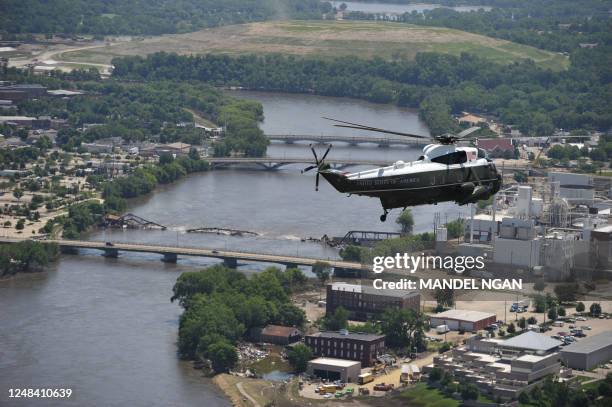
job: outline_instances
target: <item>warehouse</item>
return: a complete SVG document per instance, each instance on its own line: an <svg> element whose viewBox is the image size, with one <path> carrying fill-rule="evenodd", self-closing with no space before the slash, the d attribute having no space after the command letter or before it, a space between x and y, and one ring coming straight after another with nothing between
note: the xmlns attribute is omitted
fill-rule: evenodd
<svg viewBox="0 0 612 407"><path fill-rule="evenodd" d="M584 370L589 370L612 359L612 331L607 331L597 335L583 339L578 342L572 344L561 350L561 359L567 367Z"/></svg>
<svg viewBox="0 0 612 407"><path fill-rule="evenodd" d="M358 361L321 357L308 362L307 374L308 374L332 381L340 380L343 382L356 382L358 377L361 373L361 363Z"/></svg>
<svg viewBox="0 0 612 407"><path fill-rule="evenodd" d="M436 327L442 325L447 325L450 330L479 331L496 322L496 315L492 313L468 310L449 310L432 316L431 317L431 326Z"/></svg>

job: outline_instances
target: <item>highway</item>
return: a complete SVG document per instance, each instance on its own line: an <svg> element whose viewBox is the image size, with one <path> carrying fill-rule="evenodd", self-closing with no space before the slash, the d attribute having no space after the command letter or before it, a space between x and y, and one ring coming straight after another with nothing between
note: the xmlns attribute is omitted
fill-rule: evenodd
<svg viewBox="0 0 612 407"><path fill-rule="evenodd" d="M364 143L375 144L382 146L400 145L403 146L424 146L433 142L430 140L419 140L410 138L370 136L353 136L331 135L272 135L268 134L267 138L273 141L279 141L291 144L296 142L305 141L320 144L326 144L338 142L344 142L352 145L356 145Z"/></svg>

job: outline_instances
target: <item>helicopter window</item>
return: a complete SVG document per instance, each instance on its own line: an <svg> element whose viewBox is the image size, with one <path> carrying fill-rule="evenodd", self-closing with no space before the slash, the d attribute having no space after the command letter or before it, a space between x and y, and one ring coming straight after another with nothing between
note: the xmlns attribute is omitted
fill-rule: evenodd
<svg viewBox="0 0 612 407"><path fill-rule="evenodd" d="M487 158L487 154L485 150L480 148L478 148L478 158Z"/></svg>
<svg viewBox="0 0 612 407"><path fill-rule="evenodd" d="M419 161L425 160L423 159L426 158L422 155L416 160Z"/></svg>
<svg viewBox="0 0 612 407"><path fill-rule="evenodd" d="M461 164L467 162L467 155L465 151L458 151L451 153L447 154L437 157L431 159L432 163L433 162L449 165L457 164Z"/></svg>

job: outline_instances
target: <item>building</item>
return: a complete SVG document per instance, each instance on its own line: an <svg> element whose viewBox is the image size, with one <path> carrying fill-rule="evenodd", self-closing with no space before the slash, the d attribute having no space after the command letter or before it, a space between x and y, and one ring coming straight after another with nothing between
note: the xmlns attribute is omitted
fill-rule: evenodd
<svg viewBox="0 0 612 407"><path fill-rule="evenodd" d="M329 358L321 357L308 362L307 372L308 374L332 381L340 380L343 382L356 382L361 372L361 363L357 361L352 361L341 359Z"/></svg>
<svg viewBox="0 0 612 407"><path fill-rule="evenodd" d="M371 366L376 360L377 356L382 355L385 350L385 336L383 335L360 333L349 333L345 330L338 332L321 332L314 334L305 336L305 345L309 347L315 356L330 357L353 360L359 360L363 366Z"/></svg>
<svg viewBox="0 0 612 407"><path fill-rule="evenodd" d="M514 156L515 149L510 138L495 138L493 139L478 139L478 147L486 150L491 157L505 157L510 158Z"/></svg>
<svg viewBox="0 0 612 407"><path fill-rule="evenodd" d="M0 99L9 100L15 102L19 102L34 98L42 97L46 95L47 91L46 87L38 84L17 84L15 85L4 86L0 87Z"/></svg>
<svg viewBox="0 0 612 407"><path fill-rule="evenodd" d="M192 145L180 142L173 143L160 145L156 148L157 155L168 154L173 154L178 156L183 155L187 155L191 149Z"/></svg>
<svg viewBox="0 0 612 407"><path fill-rule="evenodd" d="M543 334L531 331L529 331L522 334L503 341L497 347L502 358L507 359L512 359L523 354L530 354L543 355L557 352L560 349L562 342Z"/></svg>
<svg viewBox="0 0 612 407"><path fill-rule="evenodd" d="M603 269L608 268L612 265L612 225L606 225L590 231L590 236L591 246L594 252L592 257L596 263Z"/></svg>
<svg viewBox="0 0 612 407"><path fill-rule="evenodd" d="M79 91L78 91L58 89L59 90L50 90L46 93L51 96L63 98L67 97L71 97L75 96L82 95L85 93L81 91Z"/></svg>
<svg viewBox="0 0 612 407"><path fill-rule="evenodd" d="M612 331L606 331L594 336L585 338L560 350L561 359L566 366L574 369L589 370L612 359Z"/></svg>
<svg viewBox="0 0 612 407"><path fill-rule="evenodd" d="M359 320L366 320L371 317L375 317L381 314L388 308L411 309L418 311L420 307L420 294L417 292L412 292L396 290L381 290L368 286L338 282L327 285L326 310L327 315L333 314L337 308L342 307L351 313L351 318Z"/></svg>
<svg viewBox="0 0 612 407"><path fill-rule="evenodd" d="M302 335L301 331L296 328L292 327L281 326L275 325L268 325L262 329L258 339L262 342L275 344L282 345L287 345L299 341Z"/></svg>
<svg viewBox="0 0 612 407"><path fill-rule="evenodd" d="M528 332L506 340L490 338L486 338L479 335L468 339L466 346L456 348L439 356L435 356L432 364L425 367L423 372L428 373L435 367L439 368L477 386L481 392L487 393L496 398L509 399L515 399L525 390L537 384L545 377L552 374L558 375L561 371L561 365L558 350L561 343L545 335L533 332Z"/></svg>
<svg viewBox="0 0 612 407"><path fill-rule="evenodd" d="M433 328L442 325L447 325L450 330L479 331L496 322L496 315L492 313L467 310L449 310L431 316L430 324Z"/></svg>

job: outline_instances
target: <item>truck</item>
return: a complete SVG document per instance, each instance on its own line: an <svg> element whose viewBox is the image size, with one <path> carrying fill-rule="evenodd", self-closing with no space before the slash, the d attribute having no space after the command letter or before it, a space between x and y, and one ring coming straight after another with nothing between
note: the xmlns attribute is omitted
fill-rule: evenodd
<svg viewBox="0 0 612 407"><path fill-rule="evenodd" d="M319 387L319 389L318 393L322 395L327 394L335 394L337 390L337 389L336 385L323 385Z"/></svg>
<svg viewBox="0 0 612 407"><path fill-rule="evenodd" d="M449 332L450 330L448 325L440 325L436 327L436 333L439 334L443 334Z"/></svg>
<svg viewBox="0 0 612 407"><path fill-rule="evenodd" d="M372 382L374 379L374 377L371 372L370 374L368 371L368 373L364 373L359 375L358 378L358 383L359 385L363 385Z"/></svg>
<svg viewBox="0 0 612 407"><path fill-rule="evenodd" d="M395 385L391 384L386 384L383 382L375 385L374 388L375 391L389 391L393 389Z"/></svg>

